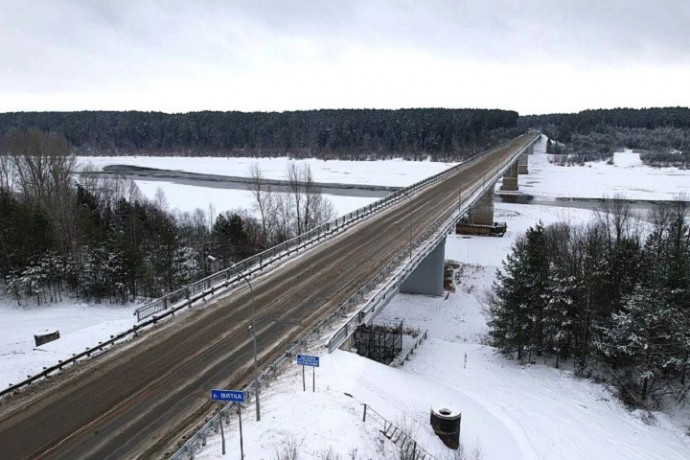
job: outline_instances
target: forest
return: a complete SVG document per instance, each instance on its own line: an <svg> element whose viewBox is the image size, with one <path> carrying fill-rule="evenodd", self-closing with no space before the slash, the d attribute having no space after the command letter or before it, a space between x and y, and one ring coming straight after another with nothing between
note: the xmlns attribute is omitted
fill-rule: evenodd
<svg viewBox="0 0 690 460"><path fill-rule="evenodd" d="M622 400L634 406L654 406L670 396L678 401L687 399L690 382L690 230L687 201L678 201L660 206L654 211L651 225L644 225L632 217L628 206L623 200L608 200L593 222L579 226L562 223L546 226L540 223L532 227L516 241L498 273L489 301L491 343L507 355L527 363L542 360L555 366L572 366L578 374L609 382L616 387Z"/></svg>
<svg viewBox="0 0 690 460"><path fill-rule="evenodd" d="M171 212L162 193L150 200L142 196L133 182L125 179L106 179L86 171L78 174L73 148L64 136L29 128L28 130L7 132L0 143L0 275L5 288L21 305L28 306L59 301L65 295L98 301L124 302L138 298L157 297L315 227L333 218L333 208L316 187L309 167L290 163L286 175L290 193L277 193L263 183L259 167L255 163L249 171L256 215L240 209L216 215L213 209L198 209L192 213Z"/></svg>
<svg viewBox="0 0 690 460"><path fill-rule="evenodd" d="M680 107L668 107L664 108L632 109L627 108L588 110L571 114L555 114L520 117L518 124L524 129L533 128L542 130L550 139L547 152L554 154L564 154L559 163L581 163L586 161L610 159L615 151L628 148L642 151L641 158L643 162L651 166L673 166L685 168L690 167L690 108Z"/></svg>
<svg viewBox="0 0 690 460"><path fill-rule="evenodd" d="M157 112L118 112L96 111L70 112L20 112L0 114L0 137L14 130L22 131L31 128L63 135L79 155L111 155L124 154L207 156L278 156L330 158L359 160L401 157L415 160L430 158L441 161L456 160L516 136L519 132L517 111L474 109L431 109L388 110L360 109L323 110L284 112L196 112L172 114Z"/></svg>
<svg viewBox="0 0 690 460"><path fill-rule="evenodd" d="M515 111L488 109L444 109L440 108L385 110L371 109L351 109L280 112L192 112L188 113L83 111L79 112L17 112L0 114L0 137L15 130L21 131L31 128L63 135L78 155L117 155L250 156L366 160L399 157L414 160L456 161L513 137L529 129L539 129L550 138L549 153L562 154L561 162L577 163L610 159L614 151L627 148L643 151L641 159L652 166L690 167L690 108L680 107L633 109L624 108L587 110L576 113L519 116Z"/></svg>

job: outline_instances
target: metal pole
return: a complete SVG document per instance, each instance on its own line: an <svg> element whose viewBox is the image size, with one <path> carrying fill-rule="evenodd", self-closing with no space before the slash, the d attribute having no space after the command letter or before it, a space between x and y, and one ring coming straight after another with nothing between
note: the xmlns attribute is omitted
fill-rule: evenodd
<svg viewBox="0 0 690 460"><path fill-rule="evenodd" d="M305 373L305 367L306 366L302 365L302 369L303 387L303 391L306 392L306 388Z"/></svg>
<svg viewBox="0 0 690 460"><path fill-rule="evenodd" d="M222 455L225 456L226 454L226 448L224 432L223 425L223 420L222 414L219 414L219 419L221 436L222 440Z"/></svg>
<svg viewBox="0 0 690 460"><path fill-rule="evenodd" d="M256 418L257 422L260 421L260 395L259 380L258 365L257 352L256 331L255 327L256 321L256 313L254 292L251 284L248 278L244 274L240 273L239 276L246 282L249 287L251 295L252 313L252 317L250 329L252 333L253 345L255 380L254 385L256 400Z"/></svg>
<svg viewBox="0 0 690 460"><path fill-rule="evenodd" d="M315 367L312 366L313 374L313 392L315 392Z"/></svg>
<svg viewBox="0 0 690 460"><path fill-rule="evenodd" d="M239 423L240 441L241 459L244 460L243 441L242 420L241 413L241 404L238 404L238 413Z"/></svg>
<svg viewBox="0 0 690 460"><path fill-rule="evenodd" d="M404 195L408 198L410 206L408 215L409 229L409 257L411 260L412 256L412 200L408 192Z"/></svg>

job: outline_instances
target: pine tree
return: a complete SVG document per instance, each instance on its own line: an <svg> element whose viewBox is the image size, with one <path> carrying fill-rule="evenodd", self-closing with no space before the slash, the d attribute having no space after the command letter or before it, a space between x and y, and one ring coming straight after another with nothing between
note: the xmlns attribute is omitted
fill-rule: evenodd
<svg viewBox="0 0 690 460"><path fill-rule="evenodd" d="M495 286L495 300L490 309L491 319L489 323L493 344L506 354L517 352L518 359L523 360L523 354L526 350L530 361L532 352L542 353L544 345L544 328L545 296L548 283L549 259L543 225L540 223L526 232L525 237L517 240L503 264L503 271L498 271Z"/></svg>
<svg viewBox="0 0 690 460"><path fill-rule="evenodd" d="M570 355L575 329L575 315L574 306L578 293L581 287L574 276L560 276L553 266L544 298L545 304L543 329L546 343L546 350L554 354L556 358L555 367L558 368L560 364L560 359Z"/></svg>
<svg viewBox="0 0 690 460"><path fill-rule="evenodd" d="M601 351L609 363L617 368L633 369L637 377L635 384L639 384L639 396L643 402L647 397L650 386L667 371L667 367L673 363L667 352L674 344L672 328L676 320L675 312L662 291L652 288L639 287L626 299L624 309L612 315L610 327L603 328L603 337L595 342L596 347Z"/></svg>

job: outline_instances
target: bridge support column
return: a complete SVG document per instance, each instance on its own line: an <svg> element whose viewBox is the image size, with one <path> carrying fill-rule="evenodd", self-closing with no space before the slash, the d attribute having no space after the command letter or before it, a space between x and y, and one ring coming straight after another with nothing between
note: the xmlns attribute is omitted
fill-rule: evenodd
<svg viewBox="0 0 690 460"><path fill-rule="evenodd" d="M492 185L480 198L472 207L469 211L468 216L468 221L470 224L481 225L493 225L494 221L494 188Z"/></svg>
<svg viewBox="0 0 690 460"><path fill-rule="evenodd" d="M444 285L445 247L446 238L443 238L432 252L430 252L422 262L403 283L400 288L401 293L421 294L435 296L442 296Z"/></svg>
<svg viewBox="0 0 690 460"><path fill-rule="evenodd" d="M518 158L518 174L528 174L528 159L529 151L532 147L530 145L530 148Z"/></svg>
<svg viewBox="0 0 690 460"><path fill-rule="evenodd" d="M514 162L508 169L505 173L503 178L501 187L501 191L518 191L518 162Z"/></svg>

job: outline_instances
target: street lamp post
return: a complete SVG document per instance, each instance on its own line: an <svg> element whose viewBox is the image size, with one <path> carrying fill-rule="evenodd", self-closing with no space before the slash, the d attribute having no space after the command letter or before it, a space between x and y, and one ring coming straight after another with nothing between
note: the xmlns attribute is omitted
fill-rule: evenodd
<svg viewBox="0 0 690 460"><path fill-rule="evenodd" d="M260 422L260 400L259 377L258 369L257 348L255 324L256 324L255 299L253 288L249 280L246 275L240 272L239 276L246 282L249 287L251 296L252 312L251 326L248 328L251 330L253 342L254 365L255 375L255 380L254 385L256 400L256 420Z"/></svg>

